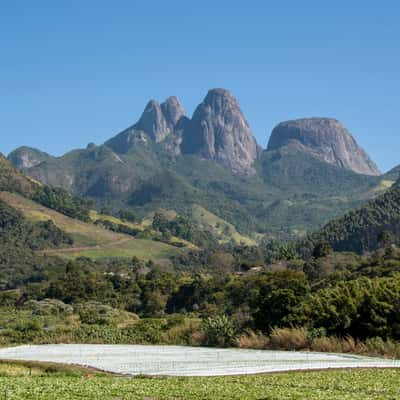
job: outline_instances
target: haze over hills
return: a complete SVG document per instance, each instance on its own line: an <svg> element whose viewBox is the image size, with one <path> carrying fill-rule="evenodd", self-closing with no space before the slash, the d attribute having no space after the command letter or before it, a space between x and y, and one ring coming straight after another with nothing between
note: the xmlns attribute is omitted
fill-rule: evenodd
<svg viewBox="0 0 400 400"><path fill-rule="evenodd" d="M371 198L388 187L395 179L391 176L381 177L378 168L353 137L337 120L326 118L309 118L281 123L273 130L267 149L263 150L257 143L235 97L225 89L211 89L190 118L186 116L184 109L176 97L170 97L160 105L155 99L149 102L138 122L99 146L90 143L86 149L74 150L60 157L52 157L38 150L24 147L17 149L9 155L9 160L17 167L33 178L54 186L61 186L73 194L90 197L99 203L115 209L121 206L132 207L140 216L163 207L191 217L194 204L200 206L247 234L263 233L273 237L290 237L303 234Z"/></svg>

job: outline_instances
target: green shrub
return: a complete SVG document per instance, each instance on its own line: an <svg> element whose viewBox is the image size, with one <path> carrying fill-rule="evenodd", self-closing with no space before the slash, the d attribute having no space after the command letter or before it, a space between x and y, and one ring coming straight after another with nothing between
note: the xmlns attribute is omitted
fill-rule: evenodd
<svg viewBox="0 0 400 400"><path fill-rule="evenodd" d="M62 314L67 315L71 315L73 312L73 307L59 300L55 299L43 299L45 300L38 301L34 300L30 300L24 304L24 308L31 310L33 314L38 315L58 315Z"/></svg>
<svg viewBox="0 0 400 400"><path fill-rule="evenodd" d="M103 325L110 324L114 323L116 319L120 316L120 311L115 309L108 305L103 304L95 301L91 301L85 303L77 304L76 309L82 323L92 325L98 324L99 325Z"/></svg>
<svg viewBox="0 0 400 400"><path fill-rule="evenodd" d="M229 318L225 315L219 315L221 316L209 317L203 321L202 330L205 335L206 345L225 347L233 345L236 337L234 327L232 323Z"/></svg>

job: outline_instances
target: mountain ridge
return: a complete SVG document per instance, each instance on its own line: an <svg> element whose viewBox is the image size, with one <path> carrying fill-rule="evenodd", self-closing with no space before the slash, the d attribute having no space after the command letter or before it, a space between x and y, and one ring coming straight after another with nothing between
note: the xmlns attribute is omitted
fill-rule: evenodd
<svg viewBox="0 0 400 400"><path fill-rule="evenodd" d="M177 98L173 96L160 103L154 100L148 103L138 122L100 145L89 144L86 149L73 150L60 157L46 155L46 159L27 168L19 160L17 150L9 155L9 159L17 163L26 174L45 183L63 187L73 194L94 199L100 207L105 206L117 209L123 206L131 207L138 213L151 212L158 208L168 208L182 213L189 213L193 204L198 204L205 209L232 224L242 233L249 234L255 231L275 235L283 231L287 236L318 227L385 190L388 186L378 174L357 174L352 166L324 159L324 153L316 154L315 146L308 146L288 140L274 146L271 140L269 148L262 150L256 141L235 97L224 89L211 89L189 119L186 115L184 109ZM335 126L329 130L337 129L343 137L344 126ZM32 149L32 158L38 158L36 149ZM312 124L316 119L301 119ZM352 137L346 129L346 138ZM27 156L26 148L21 156Z"/></svg>

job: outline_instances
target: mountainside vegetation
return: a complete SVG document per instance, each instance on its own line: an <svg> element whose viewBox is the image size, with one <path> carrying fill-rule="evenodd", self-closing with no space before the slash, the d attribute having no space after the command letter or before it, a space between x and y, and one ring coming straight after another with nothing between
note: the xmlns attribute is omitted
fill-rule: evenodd
<svg viewBox="0 0 400 400"><path fill-rule="evenodd" d="M350 251L362 254L362 253L375 250L383 245L400 244L400 186L398 181L392 188L380 196L370 201L365 205L346 214L341 218L331 221L321 230L309 236L310 242L308 246L311 249L317 242L327 242L335 251ZM307 242L300 242L303 249L307 246Z"/></svg>
<svg viewBox="0 0 400 400"><path fill-rule="evenodd" d="M289 239L295 237L323 224L384 190L379 177L360 175L328 164L303 154L280 154L264 153L256 165L259 174L251 176L238 176L212 161L204 160L194 156L180 156L171 161L161 150L146 148L145 152L138 151L118 156L122 161L112 160L112 155L107 163L83 164L70 161L75 171L71 176L75 176L73 186L63 184L63 180L58 180L56 170L70 170L72 166L64 166L65 161L58 167L45 163L26 171L34 177L67 189L78 195L91 198L100 208L105 206L114 212L121 208L131 208L140 218L160 208L173 210L181 214L189 216L193 205L197 204L231 224L242 234L264 233L272 237ZM90 180L84 181L76 175L91 176ZM37 174L35 168L40 168L41 172ZM45 178L54 173L54 178Z"/></svg>

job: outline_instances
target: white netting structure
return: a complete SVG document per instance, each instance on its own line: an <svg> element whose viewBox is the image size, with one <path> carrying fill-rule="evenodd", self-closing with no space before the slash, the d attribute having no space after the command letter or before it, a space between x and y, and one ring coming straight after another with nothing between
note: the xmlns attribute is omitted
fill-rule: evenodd
<svg viewBox="0 0 400 400"><path fill-rule="evenodd" d="M256 350L203 348L199 347L168 346L124 345L57 344L59 345L28 345L11 348L0 349L0 359L18 360L41 361L81 365L115 373L133 375L202 376L235 375L299 370L342 368L400 368L400 360L383 359L344 354Z"/></svg>

